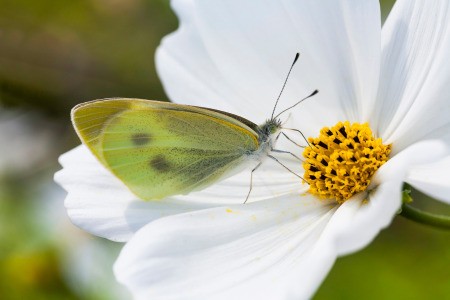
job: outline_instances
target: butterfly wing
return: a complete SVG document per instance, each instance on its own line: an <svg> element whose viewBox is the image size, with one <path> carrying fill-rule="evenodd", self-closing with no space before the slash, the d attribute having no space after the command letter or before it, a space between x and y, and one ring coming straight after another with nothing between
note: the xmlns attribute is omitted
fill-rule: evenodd
<svg viewBox="0 0 450 300"><path fill-rule="evenodd" d="M248 154L258 149L258 135L252 128L232 117L219 112L202 108L155 101L135 99L111 99L89 102L75 107L72 112L73 123L81 139L91 150L96 157L114 174L125 183L131 191L144 200L160 199L171 195L184 194L206 187L230 173L244 162Z"/></svg>

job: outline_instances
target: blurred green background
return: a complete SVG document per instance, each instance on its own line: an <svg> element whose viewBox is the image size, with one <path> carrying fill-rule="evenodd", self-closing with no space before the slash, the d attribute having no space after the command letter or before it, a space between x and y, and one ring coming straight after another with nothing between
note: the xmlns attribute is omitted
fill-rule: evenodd
<svg viewBox="0 0 450 300"><path fill-rule="evenodd" d="M52 182L53 173L59 169L57 157L79 143L71 127L69 116L70 108L78 103L92 99L117 96L167 100L154 68L154 52L162 37L176 29L177 21L166 0L78 0L64 1L2 0L0 8L0 299L126 299L130 296L114 281L111 266L122 245L88 235L70 224L63 207L64 191ZM315 299L450 299L450 233L422 226L398 217L390 228L382 232L372 244L361 252L339 259L317 294ZM446 208L417 194L418 204L430 210L441 211ZM388 13L394 1L382 1L384 17Z"/></svg>

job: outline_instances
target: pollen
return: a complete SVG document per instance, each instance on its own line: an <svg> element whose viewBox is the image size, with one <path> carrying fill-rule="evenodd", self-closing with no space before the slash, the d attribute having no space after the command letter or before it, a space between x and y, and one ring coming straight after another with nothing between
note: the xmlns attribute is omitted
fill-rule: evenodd
<svg viewBox="0 0 450 300"><path fill-rule="evenodd" d="M305 148L303 155L306 159L303 164L305 171L303 178L305 182L309 184L309 192L322 198L327 199L335 199L339 203L343 203L354 195L367 189L375 172L388 160L391 149L391 145L384 145L381 138L375 138L368 124L351 123L347 121L345 122L340 122L331 128L323 127L318 138L308 138L309 146Z"/></svg>

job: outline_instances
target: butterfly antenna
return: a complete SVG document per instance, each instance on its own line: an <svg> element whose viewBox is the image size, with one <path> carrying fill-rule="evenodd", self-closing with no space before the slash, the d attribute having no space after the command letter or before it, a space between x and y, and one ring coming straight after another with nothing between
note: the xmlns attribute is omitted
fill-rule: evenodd
<svg viewBox="0 0 450 300"><path fill-rule="evenodd" d="M290 68L279 95L274 106L273 111L271 117L272 120L273 118L273 116L275 112L277 105L282 94L284 90L290 75L292 70L298 59L300 55L300 53L296 53L294 60Z"/></svg>
<svg viewBox="0 0 450 300"><path fill-rule="evenodd" d="M312 97L318 93L319 92L318 90L314 90L310 95L302 99L295 104L289 107L281 112L274 117L277 118L282 114L287 111L293 108L301 103L306 100Z"/></svg>

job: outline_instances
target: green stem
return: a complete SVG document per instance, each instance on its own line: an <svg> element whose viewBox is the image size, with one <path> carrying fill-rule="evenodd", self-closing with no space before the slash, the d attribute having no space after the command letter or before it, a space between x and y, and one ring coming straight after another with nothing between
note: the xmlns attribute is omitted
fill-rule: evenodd
<svg viewBox="0 0 450 300"><path fill-rule="evenodd" d="M401 211L400 215L408 219L427 225L444 229L450 229L450 216L438 215L423 211L419 209L413 207L406 203L404 203Z"/></svg>

